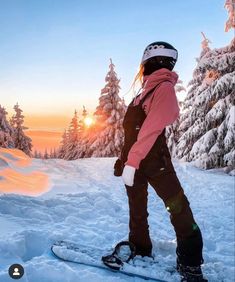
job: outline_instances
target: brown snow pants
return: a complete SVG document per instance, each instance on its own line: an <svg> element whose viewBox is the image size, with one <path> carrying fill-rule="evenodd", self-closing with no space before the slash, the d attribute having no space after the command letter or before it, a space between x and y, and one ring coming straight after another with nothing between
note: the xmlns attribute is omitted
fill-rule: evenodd
<svg viewBox="0 0 235 282"><path fill-rule="evenodd" d="M202 255L202 245L203 247L201 232L194 219L190 208L188 199L185 195L174 169L170 157L165 157L160 159L149 159L142 161L140 167L136 172L133 187L126 186L129 204L129 214L130 218L129 223L129 240L136 245L137 253L143 256L147 255L151 255L152 245L149 234L148 215L147 206L148 190L147 192L148 183L153 187L157 194L163 201L170 215L170 219L175 231L177 240L177 253L178 261L182 264L192 266L199 265L203 262Z"/></svg>

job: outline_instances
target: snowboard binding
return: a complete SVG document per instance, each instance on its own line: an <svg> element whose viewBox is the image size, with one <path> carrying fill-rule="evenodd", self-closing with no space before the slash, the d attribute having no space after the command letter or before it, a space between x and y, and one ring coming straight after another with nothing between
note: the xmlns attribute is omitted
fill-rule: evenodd
<svg viewBox="0 0 235 282"><path fill-rule="evenodd" d="M128 263L131 259L133 259L136 254L136 248L134 244L128 241L122 241L116 245L112 254L108 255L102 257L102 261L105 265L114 270L120 270L123 265L124 262Z"/></svg>

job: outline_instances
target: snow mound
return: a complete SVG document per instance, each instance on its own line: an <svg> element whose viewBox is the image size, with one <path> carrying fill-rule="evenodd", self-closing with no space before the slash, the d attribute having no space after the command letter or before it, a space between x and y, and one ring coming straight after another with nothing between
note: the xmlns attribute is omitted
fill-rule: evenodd
<svg viewBox="0 0 235 282"><path fill-rule="evenodd" d="M31 159L20 150L16 149L10 149L0 148L0 192L7 193L18 193L28 195L38 195L48 190L49 186L48 176L46 174L39 171L34 167L32 159Z"/></svg>
<svg viewBox="0 0 235 282"><path fill-rule="evenodd" d="M23 167L24 166L26 166L31 163L31 159L22 151L17 149L1 148L0 149L0 157L10 163L13 164Z"/></svg>

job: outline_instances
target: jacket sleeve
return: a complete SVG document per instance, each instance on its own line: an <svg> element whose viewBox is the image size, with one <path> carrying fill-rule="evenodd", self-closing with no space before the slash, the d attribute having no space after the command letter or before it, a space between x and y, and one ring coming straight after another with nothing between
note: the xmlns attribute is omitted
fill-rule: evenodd
<svg viewBox="0 0 235 282"><path fill-rule="evenodd" d="M154 92L149 111L145 120L140 130L136 141L129 152L127 162L124 164L135 167L137 170L142 159L144 159L152 147L159 135L161 134L165 127L171 124L178 118L179 114L179 108L178 103L173 84L170 82L163 82L160 87L156 88Z"/></svg>

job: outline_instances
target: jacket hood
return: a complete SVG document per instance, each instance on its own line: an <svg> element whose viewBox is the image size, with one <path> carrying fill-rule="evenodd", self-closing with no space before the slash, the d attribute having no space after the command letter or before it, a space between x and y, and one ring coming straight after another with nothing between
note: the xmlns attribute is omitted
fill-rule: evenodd
<svg viewBox="0 0 235 282"><path fill-rule="evenodd" d="M150 75L148 75L144 76L143 83L143 92L145 92L145 93L149 91L155 87L159 84L163 82L168 81L172 83L174 87L177 82L178 78L178 76L176 73L165 68L161 68L163 69L157 70Z"/></svg>

